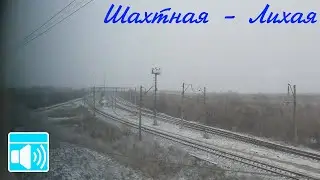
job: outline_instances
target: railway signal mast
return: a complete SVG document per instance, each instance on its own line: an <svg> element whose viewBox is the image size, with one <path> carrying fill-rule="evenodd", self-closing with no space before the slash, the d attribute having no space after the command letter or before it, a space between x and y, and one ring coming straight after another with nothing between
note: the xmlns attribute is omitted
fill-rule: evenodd
<svg viewBox="0 0 320 180"><path fill-rule="evenodd" d="M161 69L157 67L153 67L155 68L152 68L152 73L154 76L154 121L153 125L158 125L156 118L157 114L156 106L157 104L157 94L156 96L157 90L157 76L161 74Z"/></svg>

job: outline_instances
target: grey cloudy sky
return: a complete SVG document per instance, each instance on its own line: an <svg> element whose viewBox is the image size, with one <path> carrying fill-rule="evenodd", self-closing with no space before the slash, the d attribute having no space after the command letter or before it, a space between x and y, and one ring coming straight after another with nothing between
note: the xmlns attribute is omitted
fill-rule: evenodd
<svg viewBox="0 0 320 180"><path fill-rule="evenodd" d="M280 12L284 10L308 12L312 10L320 12L320 2L316 0L303 1L299 0L243 0L239 1L229 0L214 1L210 0L166 0L158 1L136 0L96 0L55 27L49 32L15 52L6 66L8 83L13 86L49 85L60 86L85 87L95 84L103 84L104 74L108 86L137 86L141 84L147 86L152 84L151 68L156 65L162 68L163 73L159 78L159 89L180 89L182 82L192 83L196 86L206 86L209 91L224 91L231 90L241 92L285 92L288 81L297 84L299 92L320 92L319 47L317 47L320 39L320 28L319 24L295 25L282 24L278 25L249 24L248 19L257 15L263 9L267 2L271 5L272 10ZM126 5L130 5L132 9L142 12L155 12L168 7L177 12L186 12L193 11L198 13L205 11L209 13L209 23L203 24L104 24L105 15L111 3ZM72 0L16 0L13 9L13 16L8 18L8 22L6 26L9 43L18 42L70 2ZM236 15L236 20L225 20L224 15Z"/></svg>

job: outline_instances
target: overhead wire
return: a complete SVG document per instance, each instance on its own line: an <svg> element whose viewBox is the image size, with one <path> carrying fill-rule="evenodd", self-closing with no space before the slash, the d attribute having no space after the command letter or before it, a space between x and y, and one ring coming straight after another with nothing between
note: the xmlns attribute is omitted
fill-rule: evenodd
<svg viewBox="0 0 320 180"><path fill-rule="evenodd" d="M34 40L38 38L48 32L55 26L62 22L66 19L71 16L77 12L81 9L88 5L90 3L96 0L91 0L89 1L83 5L81 6L70 14L64 18L48 28L43 32L36 36L30 40L22 44L24 45L21 46L25 46Z"/></svg>
<svg viewBox="0 0 320 180"><path fill-rule="evenodd" d="M86 6L94 1L96 0L91 0L86 3L61 20L54 24L48 28L43 32L32 38L33 39L27 40L27 39L37 31L43 27L50 21L63 11L73 3L76 1L74 0L71 2L48 20L38 28L36 29L23 39L27 41L25 42L24 42L22 46L25 46L36 39L48 32L54 27L68 18ZM225 169L221 169L209 167L200 167L203 168L209 168L212 170L230 171L232 172L245 173L256 174L268 176L279 176L277 175L266 173L262 173L245 171L233 170ZM184 166L197 167L194 165L189 165L181 163L178 163L166 162L167 164L180 165ZM108 153L106 154L112 155L121 156L129 158L131 157L119 154L112 153ZM193 92L198 92L193 89L192 84L191 83L190 86ZM155 161L159 162L159 160L143 160L146 161Z"/></svg>
<svg viewBox="0 0 320 180"><path fill-rule="evenodd" d="M192 92L193 93L197 95L198 97L200 93L199 92L200 90L202 95L203 92L202 92L200 87L196 88L198 89L198 91L194 89L192 84L189 84L185 83L186 87L185 89L185 93L186 93L188 88L190 87L190 88ZM185 99L192 99L195 97L191 96L184 96Z"/></svg>
<svg viewBox="0 0 320 180"><path fill-rule="evenodd" d="M74 0L71 2L59 11L56 13L49 19L39 27L33 31L28 35L24 38L24 42L25 41L36 32L43 27L48 23L54 18L58 16L58 15L62 13L62 11L63 11L76 1L77 0Z"/></svg>
<svg viewBox="0 0 320 180"><path fill-rule="evenodd" d="M87 3L83 5L79 8L74 11L66 17L61 20L53 25L51 26L43 32L32 38L33 39L27 40L27 39L39 29L44 26L48 22L58 15L58 14L62 12L75 1L75 0L70 3L64 8L57 13L57 14L53 16L43 25L39 28L35 30L30 34L24 38L24 41L20 44L15 45L12 47L7 51L7 55L9 55L9 56L14 53L14 52L20 48L24 47L28 44L34 40L38 38L46 33L55 26L57 25L69 17L77 12L81 9L86 6L90 3L94 1L95 0L91 0L87 2ZM1 54L1 58L6 58L6 56L5 54Z"/></svg>

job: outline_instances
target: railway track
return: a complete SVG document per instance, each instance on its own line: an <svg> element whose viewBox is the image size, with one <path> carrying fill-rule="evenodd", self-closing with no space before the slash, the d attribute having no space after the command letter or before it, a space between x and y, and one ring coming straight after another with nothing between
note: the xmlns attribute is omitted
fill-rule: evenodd
<svg viewBox="0 0 320 180"><path fill-rule="evenodd" d="M272 174L291 179L300 180L305 179L312 180L316 178L297 172L292 171L279 167L262 162L235 154L230 152L228 152L215 148L204 143L199 143L198 140L186 137L180 135L157 129L152 126L144 125L141 127L143 131L156 136L178 143L201 151L206 152L219 157L240 163L244 165L248 166L265 171ZM120 118L104 112L98 109L94 109L94 111L104 117L136 129L139 129L138 124L129 121L124 118ZM88 105L92 108L94 107Z"/></svg>
<svg viewBox="0 0 320 180"><path fill-rule="evenodd" d="M244 142L249 143L260 146L263 146L272 149L300 156L308 158L315 160L320 161L320 154L312 153L313 152L308 152L291 147L281 145L253 138L235 133L228 131L208 126L201 124L199 124L177 118L171 117L167 115L159 114L158 114L157 118L162 121L169 122L175 124L183 124L183 127L186 127L194 130L205 131L205 132L237 140ZM138 107L128 103L125 100L121 99L118 102L123 105L129 107L129 108L118 106L118 107L123 109L124 110L132 112L137 112L137 110L128 109L131 108L135 109ZM143 111L142 115L149 117L153 117L152 112L152 111L144 108Z"/></svg>
<svg viewBox="0 0 320 180"><path fill-rule="evenodd" d="M68 105L66 104L77 102L83 100L83 98L76 98L78 99L74 99L66 102L61 103L46 107L39 108L34 110L36 112L38 112L52 109L57 108L61 106Z"/></svg>

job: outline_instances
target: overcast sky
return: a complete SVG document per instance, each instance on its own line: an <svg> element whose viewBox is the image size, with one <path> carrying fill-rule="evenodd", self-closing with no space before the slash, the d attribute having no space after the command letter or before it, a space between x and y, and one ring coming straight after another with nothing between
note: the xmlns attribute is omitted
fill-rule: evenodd
<svg viewBox="0 0 320 180"><path fill-rule="evenodd" d="M96 0L55 27L47 33L11 54L6 67L8 84L12 86L50 85L57 86L86 87L95 84L103 85L104 77L108 86L150 86L153 80L150 69L154 66L161 66L162 72L159 78L159 89L181 89L182 82L191 83L195 86L206 86L209 91L224 91L231 90L241 92L285 92L288 81L297 85L297 92L320 92L320 58L319 54L320 28L318 24L274 25L248 24L248 18L257 16L268 2L274 11L301 11L307 13L312 10L320 12L320 2L316 0L303 1L299 0L243 0L239 1L229 0L221 0L217 1L209 0L165 0L159 1L137 0ZM8 44L14 44L20 41L35 29L40 26L54 14L68 4L72 0L15 0L13 6L13 15L9 17L6 25ZM155 12L165 8L171 7L173 11L185 13L191 11L199 13L204 11L209 13L209 24L104 24L105 15L112 3L125 5L130 5L132 9L141 12ZM236 15L236 20L225 20L224 15Z"/></svg>

